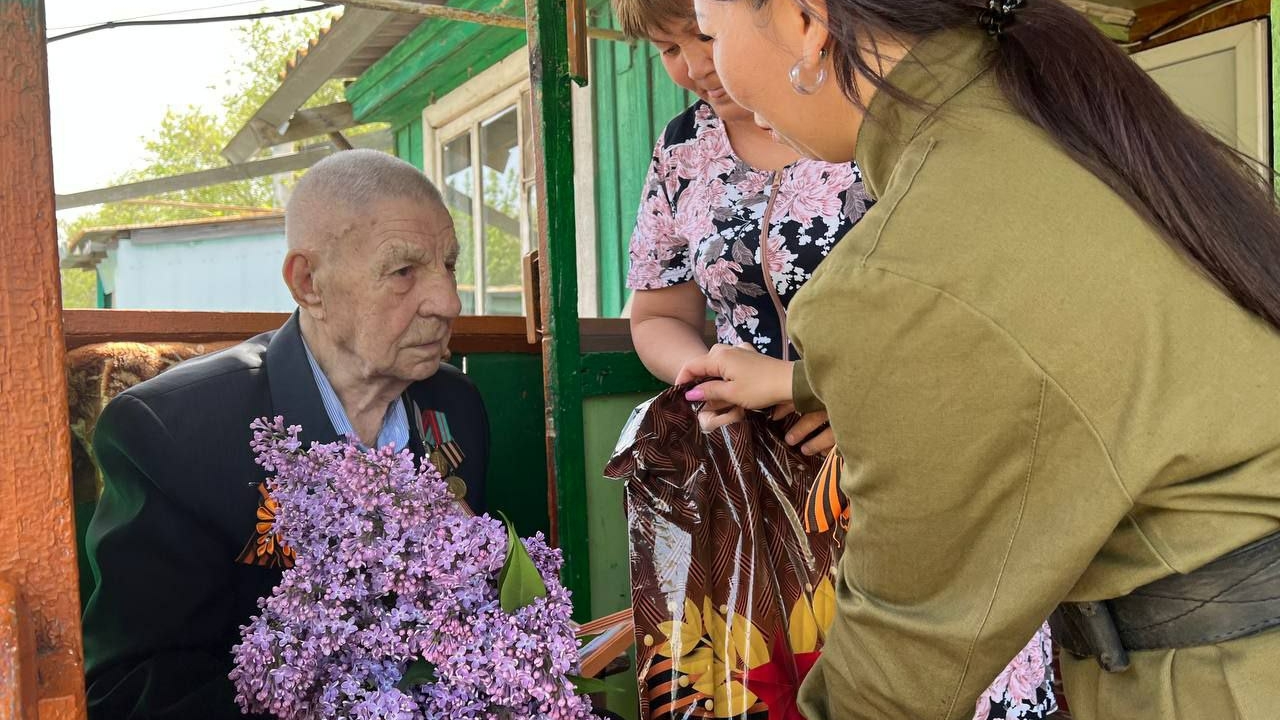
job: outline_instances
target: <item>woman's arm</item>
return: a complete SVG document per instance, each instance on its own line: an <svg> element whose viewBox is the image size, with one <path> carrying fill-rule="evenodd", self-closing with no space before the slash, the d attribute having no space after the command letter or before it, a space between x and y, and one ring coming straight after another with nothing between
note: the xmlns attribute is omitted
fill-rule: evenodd
<svg viewBox="0 0 1280 720"><path fill-rule="evenodd" d="M644 365L654 376L668 383L674 383L682 367L687 363L708 353L702 332L706 322L706 300L700 288L693 282L684 282L667 288L635 291L633 300L630 325L633 342Z"/></svg>

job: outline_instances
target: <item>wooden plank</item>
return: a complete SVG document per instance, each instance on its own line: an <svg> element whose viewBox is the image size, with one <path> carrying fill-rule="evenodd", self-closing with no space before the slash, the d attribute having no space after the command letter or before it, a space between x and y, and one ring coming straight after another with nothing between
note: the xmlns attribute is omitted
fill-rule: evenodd
<svg viewBox="0 0 1280 720"><path fill-rule="evenodd" d="M439 22L428 23L424 22L369 68L358 78L345 89L346 99L356 105L361 97L385 85L389 75L406 63L414 63L414 58L431 45L439 41L441 33L447 25ZM495 0L463 0L455 3L454 7L465 10L480 8L488 9L494 6ZM356 118L362 117L357 109Z"/></svg>
<svg viewBox="0 0 1280 720"><path fill-rule="evenodd" d="M1135 22L1135 13L1132 9L1119 7L1106 2L1097 2L1090 0L1063 0L1064 4L1080 12L1094 22L1127 29Z"/></svg>
<svg viewBox="0 0 1280 720"><path fill-rule="evenodd" d="M487 28L478 35L473 37L468 44L448 47L449 52L424 70L423 74L412 80L397 93L387 93L383 104L364 110L366 121L396 122L403 118L421 117L425 108L441 97L455 90L524 46L524 34L502 29Z"/></svg>
<svg viewBox="0 0 1280 720"><path fill-rule="evenodd" d="M67 350L93 343L116 341L147 342L203 342L240 341L281 326L289 317L285 313L179 311L68 309L63 312L63 325ZM455 354L494 353L538 354L539 348L526 342L523 318L463 316L455 322L450 348Z"/></svg>
<svg viewBox="0 0 1280 720"><path fill-rule="evenodd" d="M414 82L451 57L473 58L468 45L490 34L518 33L518 30L494 29L482 25L433 22L420 27L415 33L425 30L434 32L415 39L422 43L421 48L397 66L379 77L376 82L366 83L364 76L348 87L347 98L352 103L356 118L364 122L382 113L381 107L391 102ZM381 61L370 69L371 73L382 65ZM490 62L502 59L493 57Z"/></svg>
<svg viewBox="0 0 1280 720"><path fill-rule="evenodd" d="M656 393L666 389L667 385L650 374L634 351L623 352L621 351L587 353L583 356L582 383L584 396L589 397L640 392Z"/></svg>
<svg viewBox="0 0 1280 720"><path fill-rule="evenodd" d="M600 311L604 316L617 317L623 308L622 292L618 279L618 269L622 264L621 249L623 245L621 222L620 180L617 97L620 81L617 72L615 53L631 50L626 46L595 42L594 46L596 65L595 101L596 121L596 172L597 248L600 271L598 281ZM612 24L613 20L611 12L608 17Z"/></svg>
<svg viewBox="0 0 1280 720"><path fill-rule="evenodd" d="M286 76L281 84L237 133L223 150L222 155L231 163L243 163L260 150L272 144L271 138L334 73L351 55L362 47L394 14L380 11L349 7L330 27L329 31Z"/></svg>
<svg viewBox="0 0 1280 720"><path fill-rule="evenodd" d="M574 596L575 615L581 618L591 612L589 540L587 534L587 510L583 395L579 381L580 337L578 322L571 83L568 73L566 11L565 0L525 0L532 89L537 188L539 250L542 272L542 316L546 324L543 351L548 447L553 539L563 549L565 562L561 575Z"/></svg>
<svg viewBox="0 0 1280 720"><path fill-rule="evenodd" d="M350 104L344 101L320 107L298 110L288 122L287 128L283 134L276 132L264 139L267 147L285 143L304 140L321 135L348 129L357 125L352 112Z"/></svg>
<svg viewBox="0 0 1280 720"><path fill-rule="evenodd" d="M341 102L319 107L299 110L287 121L286 130L282 133L275 126L257 125L259 150L281 144L303 140L333 132L341 131L357 125L348 102Z"/></svg>
<svg viewBox="0 0 1280 720"><path fill-rule="evenodd" d="M422 116L425 123L432 127L441 128L467 113L490 97L497 90L511 87L528 77L528 55L523 36L519 35L518 48L496 63L474 74L474 82L449 90L438 89L437 96L428 107L423 108ZM533 172L533 163L531 158L527 164L529 174Z"/></svg>
<svg viewBox="0 0 1280 720"><path fill-rule="evenodd" d="M17 586L0 577L0 718L16 720L38 720L38 683L36 673L36 644L29 611Z"/></svg>
<svg viewBox="0 0 1280 720"><path fill-rule="evenodd" d="M578 320L582 353L634 353L634 347L631 337L629 320L614 318L585 318Z"/></svg>
<svg viewBox="0 0 1280 720"><path fill-rule="evenodd" d="M305 169L336 151L332 145L327 144L288 155L162 178L158 178L93 190L57 196L56 210L94 205L208 186ZM389 150L393 139L389 133L381 131L353 136L351 142L353 146Z"/></svg>
<svg viewBox="0 0 1280 720"><path fill-rule="evenodd" d="M283 325L289 316L285 313L124 310L68 309L63 311L63 330L68 351L87 344L118 341L141 342L205 342L240 341Z"/></svg>
<svg viewBox="0 0 1280 720"><path fill-rule="evenodd" d="M425 171L424 164L423 131L422 113L415 113L413 119L409 122L410 144L410 155L409 162L415 166L419 171Z"/></svg>
<svg viewBox="0 0 1280 720"><path fill-rule="evenodd" d="M587 0L567 0L568 44L568 70L574 81L583 86L587 85L589 81L589 31L587 17Z"/></svg>
<svg viewBox="0 0 1280 720"><path fill-rule="evenodd" d="M477 354L466 355L467 372L477 387L487 407L491 429L491 450L486 488L487 506L490 510L501 510L511 518L523 535L550 531L545 433L545 407L541 378L541 356L528 354Z"/></svg>
<svg viewBox="0 0 1280 720"><path fill-rule="evenodd" d="M64 348L60 320L61 303L55 220L44 12L41 0L0 0L0 119L0 256L6 260L0 264L0 507L0 576L10 584L0 603L8 616L6 632L18 643L16 656L6 649L6 661L21 664L4 673L18 681L0 685L0 708L18 708L11 716L52 720L83 719L85 711L78 575L70 477L70 437ZM31 706L30 678L35 676L36 707Z"/></svg>
<svg viewBox="0 0 1280 720"><path fill-rule="evenodd" d="M1152 40L1127 48L1132 53L1140 52L1247 22L1268 17L1271 9L1271 0L1244 0L1236 4L1223 7L1179 28Z"/></svg>
<svg viewBox="0 0 1280 720"><path fill-rule="evenodd" d="M636 216L652 156L652 151L656 137L652 129L656 123L654 116L654 90L671 82L662 68L660 59L648 43L627 48L631 56L631 71L619 79L618 163L619 229L616 262L611 268L616 289L617 307L621 312L628 294L625 286L629 260L629 244L636 222ZM664 129L669 117L660 121Z"/></svg>
<svg viewBox="0 0 1280 720"><path fill-rule="evenodd" d="M1135 13L1135 18L1128 28L1128 38L1130 42L1143 39L1167 23L1194 12L1211 4L1218 0L1163 0L1138 9Z"/></svg>

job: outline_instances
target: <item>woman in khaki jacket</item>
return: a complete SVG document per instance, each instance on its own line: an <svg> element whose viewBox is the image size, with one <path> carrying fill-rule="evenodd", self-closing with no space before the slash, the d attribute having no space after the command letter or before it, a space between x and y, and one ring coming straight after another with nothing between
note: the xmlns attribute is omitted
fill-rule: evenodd
<svg viewBox="0 0 1280 720"><path fill-rule="evenodd" d="M791 364L720 345L680 379L712 378L689 393L692 401L760 408L794 400L803 411L826 409L847 465L842 484L853 513L838 583L838 613L822 657L802 687L801 708L808 720L963 718L1006 660L1053 613L1069 703L1076 718L1191 720L1280 718L1280 260L1280 222L1270 188L1255 168L1186 117L1123 53L1058 0L696 0L701 31L714 39L718 74L733 97L800 152L832 163L858 158L877 204L828 257L790 307L791 335L804 360Z"/></svg>

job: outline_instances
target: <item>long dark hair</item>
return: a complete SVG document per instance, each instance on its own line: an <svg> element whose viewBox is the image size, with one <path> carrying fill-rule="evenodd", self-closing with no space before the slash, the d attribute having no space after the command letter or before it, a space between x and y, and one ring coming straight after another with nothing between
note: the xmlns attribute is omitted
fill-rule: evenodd
<svg viewBox="0 0 1280 720"><path fill-rule="evenodd" d="M1269 174L1185 115L1153 80L1080 14L1057 0L1026 0L993 43L993 71L1011 103L1154 224L1175 247L1181 249L1243 306L1280 329L1280 218ZM988 9L988 0L827 0L827 23L836 45L833 57L835 76L852 101L863 106L854 77L861 76L878 89L903 97L874 66L876 37L923 39L941 31L963 27L978 28ZM857 49L873 48L869 58Z"/></svg>

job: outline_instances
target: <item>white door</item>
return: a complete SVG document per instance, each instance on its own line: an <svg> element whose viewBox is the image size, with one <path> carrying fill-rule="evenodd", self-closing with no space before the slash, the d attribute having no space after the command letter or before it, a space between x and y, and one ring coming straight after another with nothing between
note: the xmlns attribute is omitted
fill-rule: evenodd
<svg viewBox="0 0 1280 720"><path fill-rule="evenodd" d="M1180 41L1133 55L1134 60L1151 75L1182 108L1240 151L1270 166L1271 149L1268 23L1264 20L1258 20Z"/></svg>

